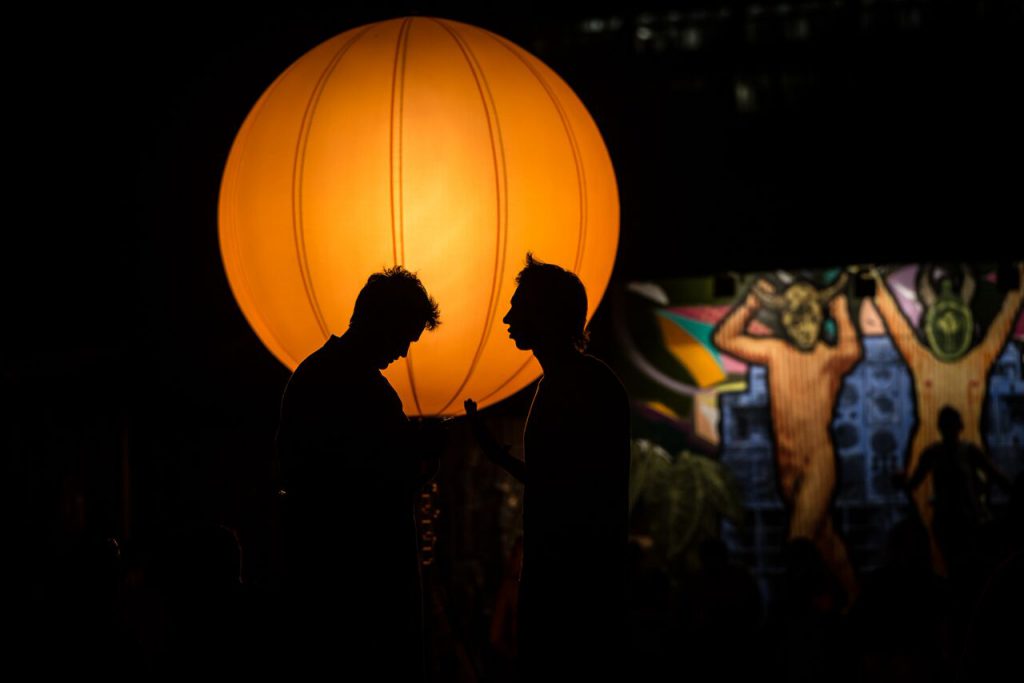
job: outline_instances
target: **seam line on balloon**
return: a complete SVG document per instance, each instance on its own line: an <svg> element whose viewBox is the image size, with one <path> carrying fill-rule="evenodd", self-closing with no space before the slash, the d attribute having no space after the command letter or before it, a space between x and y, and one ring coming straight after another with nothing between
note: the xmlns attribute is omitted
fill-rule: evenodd
<svg viewBox="0 0 1024 683"><path fill-rule="evenodd" d="M329 79L346 53L371 27L367 27L351 37L339 49L319 76L302 117L293 170L293 191L292 198L293 232L300 273L308 302L321 333L326 338L330 336L330 331L319 304L312 281L305 242L305 229L302 208L302 198L306 155L312 123L323 92Z"/></svg>
<svg viewBox="0 0 1024 683"><path fill-rule="evenodd" d="M405 265L404 238L404 218L402 174L402 143L404 103L404 84L409 37L414 19L406 18L402 22L396 42L392 86L392 100L390 126L390 185L393 256L395 266ZM419 414L423 413L413 371L413 351L410 347L405 358L405 366L413 401Z"/></svg>
<svg viewBox="0 0 1024 683"><path fill-rule="evenodd" d="M498 113L489 83L478 59L466 40L444 22L436 19L434 21L447 31L462 53L473 76L484 110L488 131L494 170L496 201L496 229L495 256L491 287L481 336L466 375L453 394L441 409L442 413L458 399L479 364L491 332L505 266L508 232L508 178L504 146Z"/></svg>
<svg viewBox="0 0 1024 683"><path fill-rule="evenodd" d="M588 218L587 211L587 187L585 171L583 165L576 135L566 112L563 106L550 85L539 71L505 39L494 34L487 34L506 49L524 64L545 91L552 103L560 119L569 141L577 176L579 204L579 219L577 248L572 271L578 273L585 250Z"/></svg>

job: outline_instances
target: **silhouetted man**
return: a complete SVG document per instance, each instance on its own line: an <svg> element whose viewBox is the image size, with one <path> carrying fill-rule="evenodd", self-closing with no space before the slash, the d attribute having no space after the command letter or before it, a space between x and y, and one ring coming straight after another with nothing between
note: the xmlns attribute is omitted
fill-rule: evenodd
<svg viewBox="0 0 1024 683"><path fill-rule="evenodd" d="M533 351L544 372L533 401L525 431L525 462L514 458L494 442L476 416L474 403L467 400L467 409L487 454L525 485L523 566L519 594L519 643L523 680L579 680L596 674L612 675L620 665L627 644L624 626L625 559L627 543L630 434L628 397L617 378L604 363L584 353L587 298L583 285L575 275L556 266L539 262L528 254L526 266L517 277L518 286L504 320L518 349Z"/></svg>
<svg viewBox="0 0 1024 683"><path fill-rule="evenodd" d="M950 406L944 406L938 415L938 428L942 436L940 441L923 450L916 468L906 487L912 492L920 486L930 474L933 478L933 496L931 502L936 540L952 576L957 579L969 567L981 527L992 520L985 497L987 485L978 479L981 472L990 481L996 481L1006 490L1010 490L1010 483L1004 475L997 470L983 451L973 443L959 440L964 427L959 411Z"/></svg>
<svg viewBox="0 0 1024 683"><path fill-rule="evenodd" d="M426 473L400 399L381 371L408 351L424 330L438 326L438 308L417 277L399 266L371 276L357 298L348 331L341 337L334 336L298 366L284 392L278 436L282 482L287 497L284 523L287 561L285 586L290 622L283 625L293 664L318 672L357 671L378 680L418 681L422 671L421 595L413 501Z"/></svg>

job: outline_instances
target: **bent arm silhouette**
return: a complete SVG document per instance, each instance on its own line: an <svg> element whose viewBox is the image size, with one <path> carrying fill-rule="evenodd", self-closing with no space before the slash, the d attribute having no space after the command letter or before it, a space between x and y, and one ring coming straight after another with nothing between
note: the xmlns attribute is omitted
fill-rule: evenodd
<svg viewBox="0 0 1024 683"><path fill-rule="evenodd" d="M774 353L774 348L783 343L779 339L756 338L746 334L746 327L756 312L760 304L756 296L751 291L743 304L734 308L719 324L713 334L712 341L719 349L749 363L766 365Z"/></svg>
<svg viewBox="0 0 1024 683"><path fill-rule="evenodd" d="M914 491L925 479L934 466L937 455L934 450L928 450L923 453L919 463L913 474L905 484L905 489L909 492Z"/></svg>
<svg viewBox="0 0 1024 683"><path fill-rule="evenodd" d="M838 338L836 349L841 362L852 364L861 358L862 352L857 332L850 318L846 296L841 294L832 299L829 303L829 308L832 318L836 321Z"/></svg>
<svg viewBox="0 0 1024 683"><path fill-rule="evenodd" d="M522 483L526 484L527 472L526 463L512 456L509 452L508 447L498 443L480 417L478 412L476 403L471 399L467 399L464 405L474 436L481 447L486 457Z"/></svg>
<svg viewBox="0 0 1024 683"><path fill-rule="evenodd" d="M976 468L982 470L987 475L988 479L1000 487L1004 493L1011 494L1012 483L1008 477L999 469L995 465L988 454L980 448L974 447L969 451L972 462Z"/></svg>

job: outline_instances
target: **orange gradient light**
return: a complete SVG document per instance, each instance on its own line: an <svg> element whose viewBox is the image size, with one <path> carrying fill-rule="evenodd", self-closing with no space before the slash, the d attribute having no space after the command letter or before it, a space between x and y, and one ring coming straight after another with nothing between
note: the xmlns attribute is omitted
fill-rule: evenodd
<svg viewBox="0 0 1024 683"><path fill-rule="evenodd" d="M617 246L619 205L614 171L598 129L578 97L548 66L504 38L476 27L434 18L403 18L371 24L345 32L308 51L273 82L252 109L234 141L223 176L219 206L219 232L222 257L232 291L250 325L272 353L291 369L329 337L346 331L356 296L370 274L397 263L417 273L441 307L442 325L413 345L408 359L394 362L385 373L411 415L461 415L464 398L473 397L482 407L501 400L533 381L541 372L530 354L516 349L502 322L527 252L577 272L588 289L591 316L607 287Z"/></svg>

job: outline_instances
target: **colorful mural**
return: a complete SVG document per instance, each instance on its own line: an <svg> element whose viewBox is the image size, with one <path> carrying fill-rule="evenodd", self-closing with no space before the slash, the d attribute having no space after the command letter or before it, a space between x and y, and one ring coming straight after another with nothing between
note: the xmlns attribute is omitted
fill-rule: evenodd
<svg viewBox="0 0 1024 683"><path fill-rule="evenodd" d="M910 276L906 269L890 283L876 268L871 270L877 284L873 302L913 379L916 414L916 426L905 466L909 477L915 472L922 452L930 445L941 440L938 422L939 411L945 406L953 407L960 415L963 423L962 441L984 447L981 424L989 372L1005 346L1021 305L1020 268L1017 273L1018 287L1007 292L995 316L987 326L975 328L971 306L975 289L975 281L970 268L962 265L960 274L951 271L938 278L942 294L934 292L935 274L931 267L919 268L916 277L916 305L901 308L892 290L900 291L904 300L910 299L905 282ZM934 488L930 476L912 492L915 505L931 534L934 565L944 572L945 564L932 532Z"/></svg>
<svg viewBox="0 0 1024 683"><path fill-rule="evenodd" d="M912 476L922 449L939 440L936 415L945 404L954 407L964 419L963 441L983 446L998 468L1011 478L1024 469L1024 385L1021 364L1024 318L1021 314L1022 263L1000 272L990 264L964 264L943 268L914 265L732 275L737 287L723 296L715 287L723 278L704 278L631 284L614 299L621 356L618 365L637 403L637 434L673 449L684 447L715 455L731 469L742 489L749 523L725 529L728 544L765 579L781 570L781 549L787 538L811 538L847 590L856 592L855 574L876 565L887 530L914 507L930 522L929 483L916 488L911 499L897 484L900 475ZM942 556L933 545L936 569L943 570Z"/></svg>
<svg viewBox="0 0 1024 683"><path fill-rule="evenodd" d="M766 368L770 411L778 486L789 515L788 539L805 538L812 540L851 598L857 593L856 583L845 545L836 531L829 513L836 482L836 459L829 430L843 378L861 358L861 348L856 330L851 320L846 297L839 293L848 281L845 274L823 290L806 281L794 281L779 290L766 279L757 279L743 302L734 307L715 329L712 341L718 349L737 358ZM761 310L778 318L782 325L782 335L761 336L748 332L748 324ZM829 344L822 337L826 308L837 329L835 344Z"/></svg>

